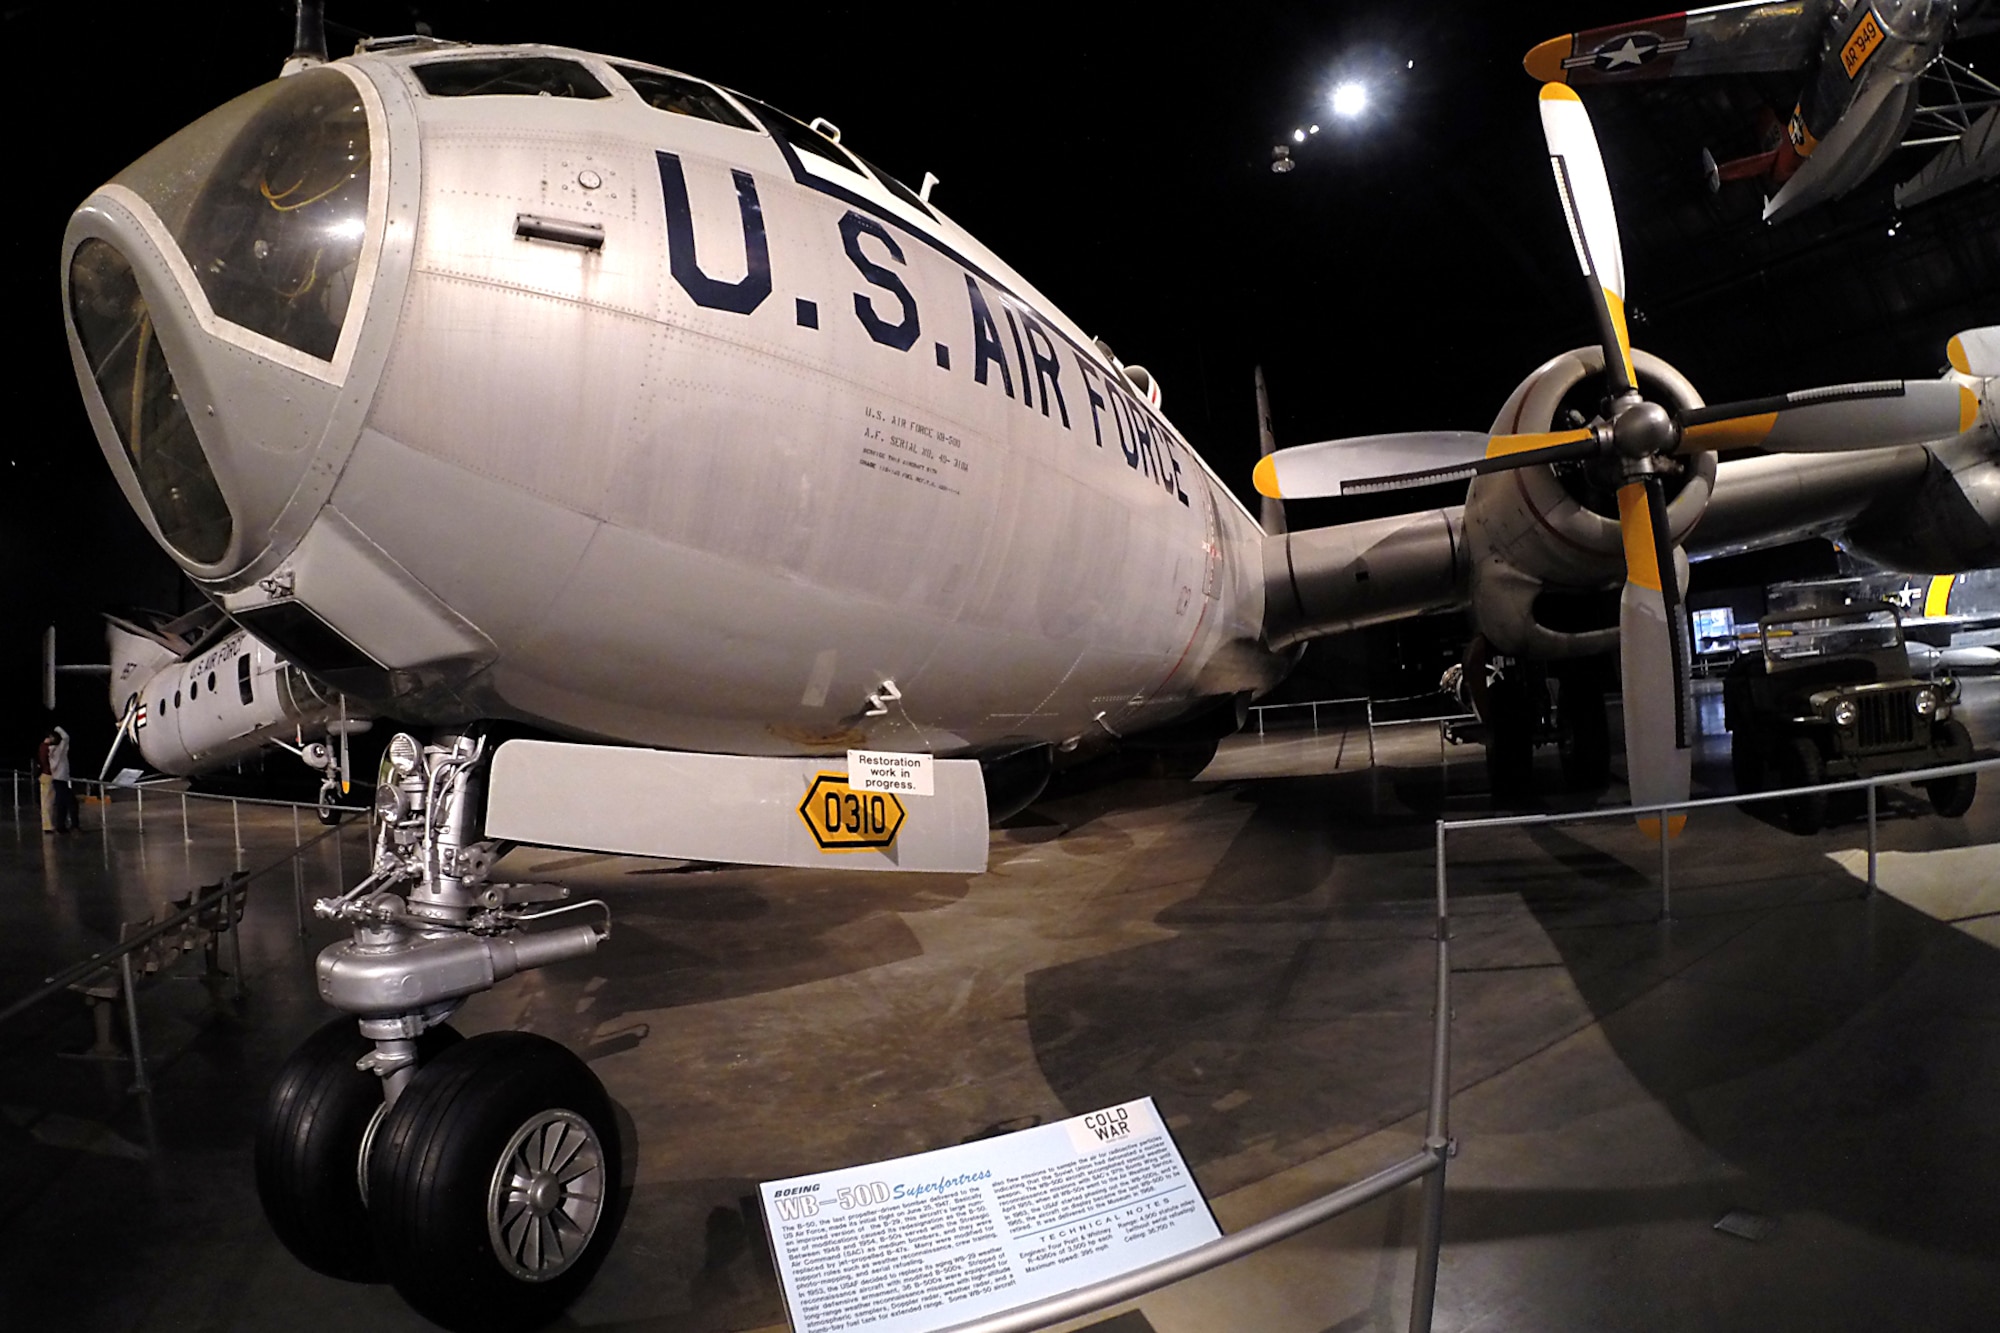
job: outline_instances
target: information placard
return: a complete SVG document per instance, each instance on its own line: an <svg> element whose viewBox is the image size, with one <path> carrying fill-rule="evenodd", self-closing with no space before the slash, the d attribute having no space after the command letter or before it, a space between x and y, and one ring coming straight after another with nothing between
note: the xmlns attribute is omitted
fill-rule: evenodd
<svg viewBox="0 0 2000 1333"><path fill-rule="evenodd" d="M1219 1228L1149 1097L1033 1129L876 1164L762 1184L761 1196L791 1322L796 1333L838 1333L866 1327L873 1333L924 1333L1073 1289L1159 1261L1218 1238Z"/></svg>

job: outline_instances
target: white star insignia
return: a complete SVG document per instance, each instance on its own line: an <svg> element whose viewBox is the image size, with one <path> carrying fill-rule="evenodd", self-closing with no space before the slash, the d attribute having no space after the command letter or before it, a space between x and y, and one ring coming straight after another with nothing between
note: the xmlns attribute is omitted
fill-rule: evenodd
<svg viewBox="0 0 2000 1333"><path fill-rule="evenodd" d="M1649 48L1642 48L1635 38L1627 37L1621 47L1607 49L1600 52L1602 67L1608 70L1627 65L1637 66L1643 64Z"/></svg>

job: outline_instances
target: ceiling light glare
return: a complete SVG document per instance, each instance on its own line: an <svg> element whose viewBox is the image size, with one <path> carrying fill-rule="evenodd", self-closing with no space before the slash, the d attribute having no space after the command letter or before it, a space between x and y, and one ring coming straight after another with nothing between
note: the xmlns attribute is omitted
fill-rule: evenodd
<svg viewBox="0 0 2000 1333"><path fill-rule="evenodd" d="M1294 142L1303 142L1307 136L1302 129L1295 129L1293 136Z"/></svg>
<svg viewBox="0 0 2000 1333"><path fill-rule="evenodd" d="M1332 94L1331 105L1335 114L1345 118L1357 117L1365 108L1367 103L1367 90L1361 83L1350 81L1339 84Z"/></svg>

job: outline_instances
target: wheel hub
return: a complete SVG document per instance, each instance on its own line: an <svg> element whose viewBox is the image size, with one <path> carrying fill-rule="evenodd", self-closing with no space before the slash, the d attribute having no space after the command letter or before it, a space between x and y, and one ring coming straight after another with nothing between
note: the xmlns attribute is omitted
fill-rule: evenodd
<svg viewBox="0 0 2000 1333"><path fill-rule="evenodd" d="M553 1108L532 1115L513 1135L500 1155L489 1189L487 1219L493 1254L511 1275L526 1282L547 1282L570 1268L583 1255L602 1216L609 1188L604 1148L586 1119L567 1109Z"/></svg>

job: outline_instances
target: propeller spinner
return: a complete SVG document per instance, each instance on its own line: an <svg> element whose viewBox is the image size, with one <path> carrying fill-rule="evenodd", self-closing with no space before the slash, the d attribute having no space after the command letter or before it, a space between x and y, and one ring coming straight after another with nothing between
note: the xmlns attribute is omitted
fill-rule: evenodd
<svg viewBox="0 0 2000 1333"><path fill-rule="evenodd" d="M1634 369L1625 309L1625 273L1615 211L1596 138L1587 112L1573 88L1552 82L1541 90L1541 117L1555 183L1596 319L1604 353L1607 405L1603 420L1575 430L1496 435L1473 432L1416 432L1331 441L1282 450L1259 461L1253 477L1260 494L1280 498L1348 496L1426 485L1574 459L1616 459L1622 479L1617 497L1626 569L1619 624L1627 761L1634 806L1670 804L1686 800L1690 790L1691 696L1688 633L1660 475L1662 461L1680 454L1753 446L1769 452L1827 452L1890 447L1947 438L1971 428L1979 410L1975 394L1949 381L1883 381L1832 386L1680 412L1643 398ZM1658 837L1658 817L1640 819L1641 827ZM1667 832L1677 834L1686 817L1674 816Z"/></svg>

